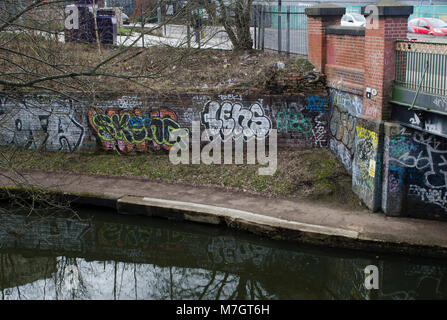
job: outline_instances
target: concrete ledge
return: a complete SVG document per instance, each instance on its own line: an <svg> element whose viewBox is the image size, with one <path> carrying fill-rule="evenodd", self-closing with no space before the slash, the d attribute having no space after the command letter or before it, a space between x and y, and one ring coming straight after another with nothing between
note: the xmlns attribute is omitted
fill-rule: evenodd
<svg viewBox="0 0 447 320"><path fill-rule="evenodd" d="M334 25L326 27L326 33L329 34L341 35L360 36L365 36L365 27L353 27L345 26Z"/></svg>
<svg viewBox="0 0 447 320"><path fill-rule="evenodd" d="M118 212L129 211L138 212L152 216L161 216L171 219L182 220L212 224L220 224L224 222L230 222L237 221L265 227L266 228L272 230L276 228L283 228L305 232L335 236L341 236L354 239L358 238L358 232L353 230L341 229L286 220L262 215L247 211L190 202L176 201L145 197L127 196L118 199Z"/></svg>
<svg viewBox="0 0 447 320"><path fill-rule="evenodd" d="M225 225L229 227L276 239L306 243L313 245L329 247L337 247L360 250L368 250L380 252L407 253L435 257L444 257L447 253L447 247L426 246L419 243L406 243L396 239L391 235L385 238L381 235L373 233L298 222L263 215L247 211L191 202L170 200L149 197L131 196L125 196L117 200L118 212L122 214L131 213L182 221L186 221L217 225Z"/></svg>

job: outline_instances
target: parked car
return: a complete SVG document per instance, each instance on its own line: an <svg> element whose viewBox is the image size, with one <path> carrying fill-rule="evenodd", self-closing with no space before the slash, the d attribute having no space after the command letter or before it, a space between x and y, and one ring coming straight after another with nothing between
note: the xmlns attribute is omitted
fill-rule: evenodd
<svg viewBox="0 0 447 320"><path fill-rule="evenodd" d="M341 25L344 26L348 26L365 27L366 23L366 20L364 16L360 14L356 13L347 13L342 17L341 21Z"/></svg>
<svg viewBox="0 0 447 320"><path fill-rule="evenodd" d="M124 21L122 21L124 25L129 25L130 23L129 17L124 13L122 13L122 20Z"/></svg>
<svg viewBox="0 0 447 320"><path fill-rule="evenodd" d="M432 18L414 18L409 21L408 25L410 32L416 33L445 36L447 35L447 22L440 19Z"/></svg>

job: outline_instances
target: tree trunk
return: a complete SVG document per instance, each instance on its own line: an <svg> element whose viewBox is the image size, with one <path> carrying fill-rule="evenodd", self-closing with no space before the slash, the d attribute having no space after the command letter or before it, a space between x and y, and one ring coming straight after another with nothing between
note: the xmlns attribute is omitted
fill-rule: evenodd
<svg viewBox="0 0 447 320"><path fill-rule="evenodd" d="M219 20L222 24L235 50L250 50L253 46L253 41L251 37L250 28L251 9L253 0L234 0L228 5L224 4L224 0L218 0L220 14ZM227 9L230 9L234 15L234 20L227 15Z"/></svg>

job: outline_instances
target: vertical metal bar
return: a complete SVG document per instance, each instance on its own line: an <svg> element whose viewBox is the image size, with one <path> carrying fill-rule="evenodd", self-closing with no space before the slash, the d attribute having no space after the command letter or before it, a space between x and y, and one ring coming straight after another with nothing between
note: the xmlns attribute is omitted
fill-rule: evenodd
<svg viewBox="0 0 447 320"><path fill-rule="evenodd" d="M189 8L187 11L187 48L190 48L191 46L191 35L190 31L191 17L191 12Z"/></svg>
<svg viewBox="0 0 447 320"><path fill-rule="evenodd" d="M412 72L411 87L409 88L414 89L415 89L414 84L416 81L417 71L418 73L417 66L417 52L413 51L415 52L412 52L413 57L412 66L413 74Z"/></svg>
<svg viewBox="0 0 447 320"><path fill-rule="evenodd" d="M441 75L441 82L442 80L441 86L442 90L441 93L443 95L447 95L447 83L446 85L447 79L447 74L446 70L447 66L447 55L444 55L442 61L442 68L439 70L442 70Z"/></svg>
<svg viewBox="0 0 447 320"><path fill-rule="evenodd" d="M438 94L443 95L442 84L443 69L442 68L443 57L440 53L438 60L439 58L438 73L438 83L439 89Z"/></svg>
<svg viewBox="0 0 447 320"><path fill-rule="evenodd" d="M438 94L439 92L439 81L438 77L439 69L439 57L437 53L433 54L434 60L433 62L434 66L434 70L433 75L434 79L434 83L435 91L434 89L435 94Z"/></svg>
<svg viewBox="0 0 447 320"><path fill-rule="evenodd" d="M428 73L427 84L428 88L425 89L429 92L432 92L433 87L434 89L433 80L433 56L432 54L428 54L426 53L428 64Z"/></svg>
<svg viewBox="0 0 447 320"><path fill-rule="evenodd" d="M431 62L432 66L431 68L432 70L431 75L431 79L432 89L433 93L437 93L435 92L436 84L436 77L435 70L436 72L435 65L435 60L436 56L435 54L431 54Z"/></svg>
<svg viewBox="0 0 447 320"><path fill-rule="evenodd" d="M261 49L261 44L260 46L261 38L261 26L262 14L262 10L264 5L259 5L257 13L258 15L257 22L258 20L258 39L257 43L258 45L258 49Z"/></svg>
<svg viewBox="0 0 447 320"><path fill-rule="evenodd" d="M282 12L281 0L278 0L278 35L278 53L281 53L281 48L282 42L281 33L282 29L281 20L281 10Z"/></svg>
<svg viewBox="0 0 447 320"><path fill-rule="evenodd" d="M308 40L309 42L308 35L308 19L307 15L303 13L302 16L304 19L304 24L305 28L304 28L305 46L305 54L308 55L309 47L309 45Z"/></svg>
<svg viewBox="0 0 447 320"><path fill-rule="evenodd" d="M408 51L407 52L407 62L408 64L406 68L407 72L406 83L411 83L411 78L412 74L411 70L412 60L412 53Z"/></svg>
<svg viewBox="0 0 447 320"><path fill-rule="evenodd" d="M290 6L291 5L287 6L287 31L286 48L287 54L290 54Z"/></svg>
<svg viewBox="0 0 447 320"><path fill-rule="evenodd" d="M416 71L414 74L413 85L414 90L416 90L417 86L416 85L419 73L419 69L418 66L420 66L420 57L419 53L415 51L414 53L415 57L415 59L413 67Z"/></svg>
<svg viewBox="0 0 447 320"><path fill-rule="evenodd" d="M442 80L444 75L443 62L443 56L441 53L439 56L439 66L438 70L439 74L438 73L439 81L439 87L440 89L439 94L442 95L443 95L443 91Z"/></svg>
<svg viewBox="0 0 447 320"><path fill-rule="evenodd" d="M258 37L257 38L256 29L257 20L256 18L258 15L258 5L254 5L253 8L253 41L254 39L253 44L255 49L259 49L258 48L256 41Z"/></svg>
<svg viewBox="0 0 447 320"><path fill-rule="evenodd" d="M421 88L422 88L422 84L425 78L426 72L429 66L429 63L427 59L425 64L424 69L422 76L422 77L417 88L416 94L415 94L411 107L410 106L408 110L412 110L413 109L418 96Z"/></svg>
<svg viewBox="0 0 447 320"><path fill-rule="evenodd" d="M396 65L395 72L395 78L398 84L401 80L401 69L402 65L401 60L402 59L401 52L396 50L396 55L398 60L398 64Z"/></svg>
<svg viewBox="0 0 447 320"><path fill-rule="evenodd" d="M266 12L265 7L264 5L261 10L261 29L262 33L261 40L261 50L264 50L265 31L265 16Z"/></svg>
<svg viewBox="0 0 447 320"><path fill-rule="evenodd" d="M416 71L414 75L413 83L413 87L416 91L417 86L415 84L419 81L417 81L419 73L419 69L418 66L420 66L420 54L418 52L414 52L415 56L415 62L413 66Z"/></svg>

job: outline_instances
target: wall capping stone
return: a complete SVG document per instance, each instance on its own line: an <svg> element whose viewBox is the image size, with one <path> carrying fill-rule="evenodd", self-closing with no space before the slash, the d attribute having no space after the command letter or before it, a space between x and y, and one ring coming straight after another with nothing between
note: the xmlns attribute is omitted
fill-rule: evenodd
<svg viewBox="0 0 447 320"><path fill-rule="evenodd" d="M346 10L346 8L335 5L328 3L324 3L326 4L321 4L307 8L305 8L305 12L308 17L329 16L341 16L345 14Z"/></svg>
<svg viewBox="0 0 447 320"><path fill-rule="evenodd" d="M326 28L326 34L344 35L355 36L365 36L365 27L354 27L346 26L332 25L327 27Z"/></svg>
<svg viewBox="0 0 447 320"><path fill-rule="evenodd" d="M374 5L378 8L378 12L379 16L410 16L413 12L413 6L410 6L406 4L397 2L393 0L383 0L379 2L372 5ZM361 8L361 14L364 15L365 13L366 6L362 7Z"/></svg>

